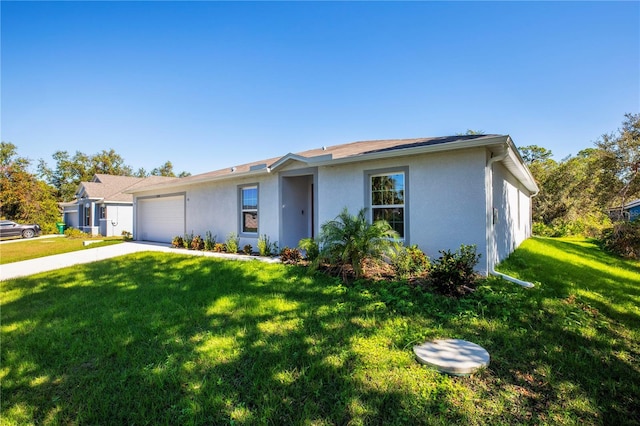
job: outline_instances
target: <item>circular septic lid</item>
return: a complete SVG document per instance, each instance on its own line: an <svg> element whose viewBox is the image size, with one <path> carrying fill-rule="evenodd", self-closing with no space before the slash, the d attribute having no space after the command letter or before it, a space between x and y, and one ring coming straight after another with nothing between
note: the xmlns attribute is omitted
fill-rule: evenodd
<svg viewBox="0 0 640 426"><path fill-rule="evenodd" d="M474 343L458 339L442 339L415 346L413 349L418 361L423 364L435 367L442 372L455 375L468 375L489 364L490 357L488 352L480 346Z"/></svg>

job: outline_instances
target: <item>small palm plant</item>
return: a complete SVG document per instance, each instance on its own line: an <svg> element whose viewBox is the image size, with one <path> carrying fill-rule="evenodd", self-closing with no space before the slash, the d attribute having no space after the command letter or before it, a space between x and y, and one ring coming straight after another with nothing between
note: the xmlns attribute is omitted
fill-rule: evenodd
<svg viewBox="0 0 640 426"><path fill-rule="evenodd" d="M393 247L394 241L398 239L398 235L386 221L381 220L370 224L366 217L366 208L361 209L355 216L350 214L346 206L336 218L322 225L319 237L321 249L319 260L338 266L344 279L344 267L349 264L353 269L356 280L363 275L363 260L368 259L378 260Z"/></svg>

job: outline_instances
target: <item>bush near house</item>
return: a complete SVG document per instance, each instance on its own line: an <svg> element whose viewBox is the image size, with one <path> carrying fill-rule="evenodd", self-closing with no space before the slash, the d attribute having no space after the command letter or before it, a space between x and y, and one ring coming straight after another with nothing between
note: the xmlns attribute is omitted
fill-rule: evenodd
<svg viewBox="0 0 640 426"><path fill-rule="evenodd" d="M172 240L172 247L175 248L184 248L184 241L182 237L180 236L175 236Z"/></svg>
<svg viewBox="0 0 640 426"><path fill-rule="evenodd" d="M195 250L204 250L204 241L200 235L195 235L192 241L191 242L190 249Z"/></svg>
<svg viewBox="0 0 640 426"><path fill-rule="evenodd" d="M441 256L432 264L427 281L434 289L438 293L448 296L461 296L473 290L473 287L479 277L474 269L480 258L480 254L477 254L475 245L462 245L454 253L449 250L440 250Z"/></svg>
<svg viewBox="0 0 640 426"><path fill-rule="evenodd" d="M289 264L298 264L302 260L302 256L299 249L295 248L284 247L280 253L280 258L282 263Z"/></svg>
<svg viewBox="0 0 640 426"><path fill-rule="evenodd" d="M362 207L356 215L351 215L346 206L336 218L322 225L319 237L321 247L319 257L314 263L315 268L321 263L326 263L337 268L340 274L346 282L348 268L352 269L356 280L363 276L363 261L368 260L378 261L382 259L383 254L389 253L393 246L393 240L397 239L398 235L392 228L387 221L381 220L369 224L366 213L367 209Z"/></svg>
<svg viewBox="0 0 640 426"><path fill-rule="evenodd" d="M257 244L260 257L261 256L271 256L277 252L278 246L277 242L271 242L268 235L264 234L259 236Z"/></svg>
<svg viewBox="0 0 640 426"><path fill-rule="evenodd" d="M319 254L319 245L317 240L313 238L306 238L299 241L298 245L300 249L306 251L306 259L311 262L314 262L318 258Z"/></svg>
<svg viewBox="0 0 640 426"><path fill-rule="evenodd" d="M229 233L225 242L226 250L229 253L237 253L239 249L239 238L237 234L233 232Z"/></svg>
<svg viewBox="0 0 640 426"><path fill-rule="evenodd" d="M430 261L424 252L421 251L417 245L413 245L406 247L400 244L395 247L391 256L391 264L398 278L405 279L422 275L428 271L430 266Z"/></svg>
<svg viewBox="0 0 640 426"><path fill-rule="evenodd" d="M209 251L214 250L216 244L216 240L217 236L212 234L211 231L206 231L204 241L204 250Z"/></svg>

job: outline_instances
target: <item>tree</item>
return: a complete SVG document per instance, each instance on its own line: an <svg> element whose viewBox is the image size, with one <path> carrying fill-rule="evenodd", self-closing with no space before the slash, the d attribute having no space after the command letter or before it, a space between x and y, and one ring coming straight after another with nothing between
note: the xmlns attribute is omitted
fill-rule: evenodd
<svg viewBox="0 0 640 426"><path fill-rule="evenodd" d="M640 196L640 114L627 113L621 127L616 133L604 134L595 144L599 151L599 176L601 184L600 189L601 199L610 206L614 204L622 208L630 197Z"/></svg>
<svg viewBox="0 0 640 426"><path fill-rule="evenodd" d="M104 150L94 155L88 155L79 151L77 151L72 158L67 151L56 151L52 156L56 164L55 169L49 168L43 159L39 161L38 170L40 177L44 179L57 190L57 198L62 201L70 201L74 199L74 195L81 181L88 181L96 174L105 174L127 176L132 176L133 172L132 168L124 163L124 159L112 149L108 151Z"/></svg>
<svg viewBox="0 0 640 426"><path fill-rule="evenodd" d="M154 168L149 175L156 176L174 177L176 176L174 172L173 171L173 167L172 162L168 161L158 168Z"/></svg>
<svg viewBox="0 0 640 426"><path fill-rule="evenodd" d="M528 166L540 189L539 193L532 199L533 221L543 227L537 227L539 233L542 228L547 235L559 236L575 233L581 233L595 236L606 223L605 209L600 201L598 194L599 182L597 170L598 149L593 148L582 150L575 156L570 156L557 163L552 157L552 152L542 147L534 145L520 148L521 156Z"/></svg>
<svg viewBox="0 0 640 426"><path fill-rule="evenodd" d="M551 159L552 155L552 151L542 147L535 145L531 145L518 148L522 158L527 165L530 166L534 163L539 162L543 163Z"/></svg>
<svg viewBox="0 0 640 426"><path fill-rule="evenodd" d="M55 190L44 182L39 180L32 174L27 171L31 161L26 158L18 156L17 148L14 144L6 142L0 142L0 217L20 222L33 223L39 224L45 233L54 231L56 222L60 214L54 194Z"/></svg>

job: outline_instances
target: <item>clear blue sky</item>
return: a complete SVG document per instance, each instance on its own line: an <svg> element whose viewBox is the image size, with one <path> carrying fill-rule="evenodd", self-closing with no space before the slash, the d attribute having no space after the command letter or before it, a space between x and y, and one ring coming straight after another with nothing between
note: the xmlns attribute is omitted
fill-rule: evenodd
<svg viewBox="0 0 640 426"><path fill-rule="evenodd" d="M361 140L443 136L474 130L511 135L518 146L539 145L552 150L557 160L591 146L601 134L618 130L626 112L640 113L640 2L231 2L1 2L1 139L16 144L20 155L53 163L51 156L56 150L92 154L113 148L129 165L150 170L170 159L176 172L185 170L194 174L317 147Z"/></svg>

